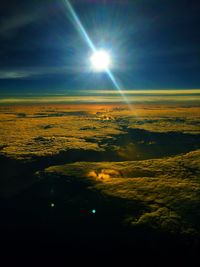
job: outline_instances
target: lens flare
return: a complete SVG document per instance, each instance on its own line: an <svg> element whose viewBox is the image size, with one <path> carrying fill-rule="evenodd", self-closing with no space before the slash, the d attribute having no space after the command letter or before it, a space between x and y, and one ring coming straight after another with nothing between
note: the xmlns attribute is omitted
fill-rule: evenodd
<svg viewBox="0 0 200 267"><path fill-rule="evenodd" d="M95 65L97 69L101 69L105 70L108 76L115 87L121 95L124 100L127 104L130 109L132 109L132 107L130 103L127 98L123 92L122 88L119 83L116 79L113 74L109 68L110 63L109 62L109 57L107 54L106 58L104 53L104 59L102 60L99 59L99 54L98 56L99 51L95 46L89 35L85 29L83 25L75 11L69 0L64 0L64 2L71 16L71 18L77 30L86 42L93 53L93 55L97 55L94 57L96 58L97 56L98 60L93 60L97 63L93 64ZM98 64L98 68L97 66ZM107 64L107 68L106 66Z"/></svg>

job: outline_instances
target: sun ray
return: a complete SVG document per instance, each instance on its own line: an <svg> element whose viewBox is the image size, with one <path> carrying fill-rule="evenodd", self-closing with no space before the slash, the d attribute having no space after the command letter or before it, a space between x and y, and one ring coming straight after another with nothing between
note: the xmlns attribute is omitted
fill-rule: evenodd
<svg viewBox="0 0 200 267"><path fill-rule="evenodd" d="M83 25L81 21L75 11L72 5L69 0L64 0L64 2L72 18L76 28L86 42L93 53L97 52L97 49ZM116 79L110 69L108 68L107 67L106 72L107 74L114 86L119 92L123 99L127 104L130 109L132 109L132 107L130 103L124 94L122 89L119 83Z"/></svg>

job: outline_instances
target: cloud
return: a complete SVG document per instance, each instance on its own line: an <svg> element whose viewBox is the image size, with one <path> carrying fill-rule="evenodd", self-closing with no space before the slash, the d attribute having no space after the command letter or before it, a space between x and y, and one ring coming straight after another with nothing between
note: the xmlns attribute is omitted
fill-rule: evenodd
<svg viewBox="0 0 200 267"><path fill-rule="evenodd" d="M87 176L90 178L94 178L98 180L101 180L105 182L105 181L109 181L112 178L117 178L121 177L121 175L119 171L111 169L103 169L99 171L94 171L94 170L89 172Z"/></svg>
<svg viewBox="0 0 200 267"><path fill-rule="evenodd" d="M61 66L57 67L51 66L47 66L39 67L41 66L37 66L35 67L21 67L13 69L10 69L0 70L0 79L21 79L34 76L39 76L53 74L63 74L80 73L87 72L87 70L82 66Z"/></svg>
<svg viewBox="0 0 200 267"><path fill-rule="evenodd" d="M67 69L64 67L57 68L53 67L34 67L36 68L18 69L20 70L14 69L8 70L4 70L0 71L0 79L22 79L30 77L43 75L60 73L64 72Z"/></svg>
<svg viewBox="0 0 200 267"><path fill-rule="evenodd" d="M25 9L23 12L16 14L12 16L7 16L5 19L1 20L0 27L0 35L4 37L12 37L17 31L26 26L36 21L41 17L42 13L42 8L41 10L35 9L37 10L31 10L31 13L30 11Z"/></svg>
<svg viewBox="0 0 200 267"><path fill-rule="evenodd" d="M19 79L26 78L32 75L32 73L28 71L0 71L0 79Z"/></svg>
<svg viewBox="0 0 200 267"><path fill-rule="evenodd" d="M114 162L81 162L50 167L45 170L47 174L65 175L65 177L84 178L91 182L91 188L95 188L108 197L131 201L130 210L125 214L126 222L133 227L143 226L172 233L180 233L186 235L199 235L199 216L196 212L199 208L199 200L200 185L198 179L200 171L200 150L196 150L183 155L159 159L155 159L142 161ZM133 216L132 207L139 212ZM136 203L140 203L144 205L136 206Z"/></svg>
<svg viewBox="0 0 200 267"><path fill-rule="evenodd" d="M176 143L180 143L184 149L178 150L176 154L184 152L185 146L192 142L199 149L197 135L163 133L156 134L150 131L132 130L132 134L139 137L136 141L143 141L144 153L148 154L152 149L149 143L155 140L159 143L159 137L163 146L162 158L155 160L155 152L146 160L118 161L114 154L110 154L113 140L122 145L121 153L125 155L130 154L135 151L134 142L131 146L127 133L123 132L116 120L104 120L104 114L117 118L129 116L130 120L139 119L129 115L131 111L115 109L108 112L108 106L104 107L100 106L96 109L89 105L84 107L57 105L6 106L2 105L0 115L1 155L25 162L30 159L37 159L38 166L34 165L34 171L40 168L42 160L52 167L46 169L42 174L54 174L86 181L91 184L91 188L99 191L108 198L118 199L121 204L125 200L130 202L130 211L128 206L123 218L133 227L143 226L174 232L192 233L198 231L199 214L195 211L199 210L200 197L200 185L199 181L200 169L200 149L189 153L172 156L163 157L170 146L176 153ZM162 116L167 119L167 124L172 122L178 125L183 122L187 128L186 118L196 118L199 108L189 108L153 107L146 109L140 106L140 110L135 107L138 116L147 123L152 119L155 124L155 117ZM14 186L10 179L6 179L8 188ZM61 164L74 161L76 163L56 166L53 164ZM127 121L121 121L124 126L134 122ZM14 173L10 172L6 177L12 178ZM6 173L8 167L1 164ZM10 168L9 164L9 169L17 171L16 167ZM128 140L127 147L124 140ZM175 114L172 120L168 119ZM165 127L166 133L169 128ZM196 148L192 146L191 150Z"/></svg>
<svg viewBox="0 0 200 267"><path fill-rule="evenodd" d="M6 32L15 30L27 25L28 24L36 20L36 16L31 16L26 14L26 15L17 16L9 19L6 19L1 25L0 32L1 34L5 34Z"/></svg>

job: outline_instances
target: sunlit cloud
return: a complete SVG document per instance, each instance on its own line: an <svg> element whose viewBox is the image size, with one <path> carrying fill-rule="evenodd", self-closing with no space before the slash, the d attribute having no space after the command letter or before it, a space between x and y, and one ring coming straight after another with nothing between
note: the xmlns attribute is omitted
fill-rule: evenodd
<svg viewBox="0 0 200 267"><path fill-rule="evenodd" d="M104 182L108 181L113 178L120 178L121 176L120 172L116 170L110 169L103 169L99 171L94 171L94 170L89 172L87 176L90 178L95 178L93 179L99 180Z"/></svg>
<svg viewBox="0 0 200 267"><path fill-rule="evenodd" d="M38 96L31 95L26 95L23 97L9 98L5 96L0 98L0 103L60 103L120 103L124 103L124 101L119 93L112 93L112 91L108 91L98 95L97 93L86 91L80 92L78 94L77 91L74 95L72 91L70 94L50 95L47 94ZM171 95L168 90L157 90L139 91L131 90L129 91L125 91L125 95L129 102L132 103L185 103L189 102L196 103L200 103L200 90L192 90L191 92L188 90L172 90ZM10 73L9 76L12 76L14 80L16 76L19 80L19 76L24 74ZM66 90L67 93L67 87Z"/></svg>

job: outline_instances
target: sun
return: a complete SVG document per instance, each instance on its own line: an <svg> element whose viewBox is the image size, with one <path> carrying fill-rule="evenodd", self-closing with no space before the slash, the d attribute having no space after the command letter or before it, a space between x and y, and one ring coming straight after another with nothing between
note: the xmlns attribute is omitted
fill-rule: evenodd
<svg viewBox="0 0 200 267"><path fill-rule="evenodd" d="M92 67L93 70L98 72L102 72L108 70L108 67L109 69L111 63L111 59L110 55L107 51L103 50L97 50L91 55L90 60Z"/></svg>

